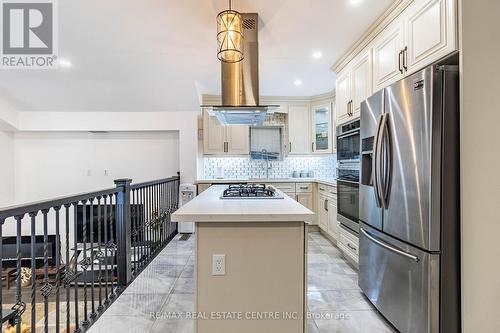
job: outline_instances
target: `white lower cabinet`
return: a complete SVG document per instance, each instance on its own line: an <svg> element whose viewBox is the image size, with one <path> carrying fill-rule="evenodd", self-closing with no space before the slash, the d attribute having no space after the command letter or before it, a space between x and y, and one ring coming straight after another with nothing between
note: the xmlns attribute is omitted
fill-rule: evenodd
<svg viewBox="0 0 500 333"><path fill-rule="evenodd" d="M331 198L333 199L328 200L327 206L328 208L328 234L335 239L338 240L339 230L338 231L337 214L337 200L336 196Z"/></svg>
<svg viewBox="0 0 500 333"><path fill-rule="evenodd" d="M313 194L311 193L297 193L296 196L296 201L297 201L307 208L313 211L314 211L313 202Z"/></svg>
<svg viewBox="0 0 500 333"><path fill-rule="evenodd" d="M327 201L328 199L324 196L320 195L318 199L318 224L321 229L322 230L326 232L327 232L328 228L328 220Z"/></svg>
<svg viewBox="0 0 500 333"><path fill-rule="evenodd" d="M338 242L338 238L337 213L337 203L336 188L332 186L328 186L320 184L318 187L318 201L317 210L318 220L318 224L321 230L328 235L334 240Z"/></svg>
<svg viewBox="0 0 500 333"><path fill-rule="evenodd" d="M358 237L348 230L340 225L339 228L339 239L337 243L339 248L340 248L345 256L352 261L357 264L359 260L359 242Z"/></svg>

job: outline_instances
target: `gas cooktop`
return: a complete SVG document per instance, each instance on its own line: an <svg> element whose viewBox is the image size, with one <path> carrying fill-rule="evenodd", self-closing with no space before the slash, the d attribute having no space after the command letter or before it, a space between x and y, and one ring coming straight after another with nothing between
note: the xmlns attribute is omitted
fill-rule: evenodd
<svg viewBox="0 0 500 333"><path fill-rule="evenodd" d="M279 193L273 187L262 184L232 184L225 190L220 198L223 199L283 199L284 197Z"/></svg>

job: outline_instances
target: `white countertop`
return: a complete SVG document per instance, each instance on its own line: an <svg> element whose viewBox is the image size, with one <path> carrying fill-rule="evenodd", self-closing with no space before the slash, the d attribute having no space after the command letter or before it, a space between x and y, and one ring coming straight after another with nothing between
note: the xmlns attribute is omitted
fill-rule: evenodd
<svg viewBox="0 0 500 333"><path fill-rule="evenodd" d="M246 178L230 179L232 178L224 179L200 179L195 182L197 184L216 184L239 183L274 183L285 182L283 183L291 182L295 183L308 182L315 182L323 184L332 186L336 186L337 184L336 178L323 178L320 177L316 178L268 178L270 179L262 178Z"/></svg>
<svg viewBox="0 0 500 333"><path fill-rule="evenodd" d="M288 196L283 194L284 199L219 199L223 191L228 186L220 185L214 185L196 197L172 214L172 221L177 222L279 222L302 221L309 221L313 219L314 213Z"/></svg>

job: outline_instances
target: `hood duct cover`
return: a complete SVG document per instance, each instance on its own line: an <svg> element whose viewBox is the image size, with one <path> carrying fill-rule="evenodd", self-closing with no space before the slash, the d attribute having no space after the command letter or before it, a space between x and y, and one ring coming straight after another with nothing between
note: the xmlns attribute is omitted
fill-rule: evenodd
<svg viewBox="0 0 500 333"><path fill-rule="evenodd" d="M242 61L234 63L221 62L221 99L222 105L213 106L201 105L207 108L210 115L217 117L220 123L224 125L245 125L262 126L265 119L266 114L271 113L279 106L275 105L259 105L259 77L258 54L258 13L241 13L242 20L243 48L243 52L244 56Z"/></svg>

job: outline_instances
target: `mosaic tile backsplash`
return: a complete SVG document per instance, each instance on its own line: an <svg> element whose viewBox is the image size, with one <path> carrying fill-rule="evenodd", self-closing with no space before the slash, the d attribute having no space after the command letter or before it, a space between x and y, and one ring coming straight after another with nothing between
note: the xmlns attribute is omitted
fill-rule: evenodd
<svg viewBox="0 0 500 333"><path fill-rule="evenodd" d="M313 173L312 177L329 178L336 176L336 155L314 156L297 156L287 157L282 161L269 162L271 167L269 171L269 178L289 178L293 176L294 171L300 172L304 171ZM222 167L223 173L223 178L266 178L265 161L255 160L251 160L246 157L204 157L204 179L213 179L217 178L218 169Z"/></svg>

